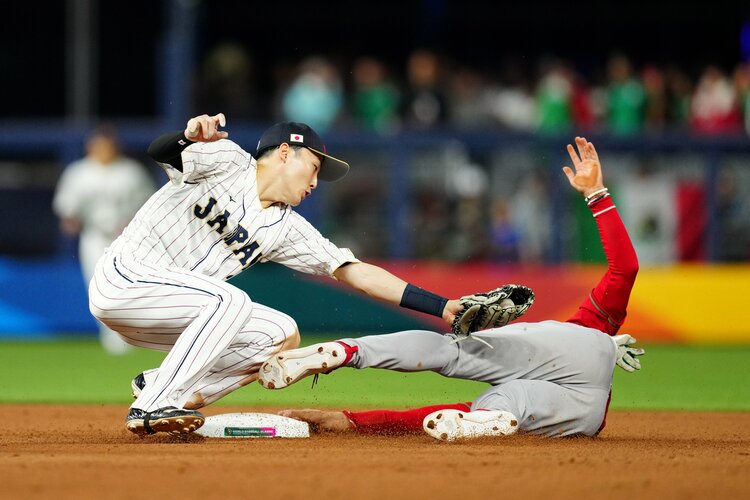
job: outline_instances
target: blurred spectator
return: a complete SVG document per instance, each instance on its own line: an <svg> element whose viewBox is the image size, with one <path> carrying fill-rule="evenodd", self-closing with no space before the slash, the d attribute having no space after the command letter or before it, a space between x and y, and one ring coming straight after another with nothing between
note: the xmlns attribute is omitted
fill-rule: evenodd
<svg viewBox="0 0 750 500"><path fill-rule="evenodd" d="M576 128L580 131L588 131L593 129L596 124L596 119L593 107L593 100L588 85L581 75L569 68L569 77L572 85L571 108L572 118Z"/></svg>
<svg viewBox="0 0 750 500"><path fill-rule="evenodd" d="M539 171L531 171L522 177L516 190L511 198L510 205L512 209L510 213L512 223L520 231L520 241L519 248L520 260L524 262L543 262L549 253L549 246L551 239L551 212L549 192L543 173Z"/></svg>
<svg viewBox="0 0 750 500"><path fill-rule="evenodd" d="M519 230L512 220L508 203L503 199L497 199L492 204L489 238L490 250L490 257L495 260L507 262L517 262L520 257L521 234Z"/></svg>
<svg viewBox="0 0 750 500"><path fill-rule="evenodd" d="M510 59L504 62L499 84L489 90L488 111L493 119L502 126L513 130L532 131L536 124L536 101L532 91L532 86L523 72L523 67L521 61Z"/></svg>
<svg viewBox="0 0 750 500"><path fill-rule="evenodd" d="M674 176L666 172L657 171L649 165L639 165L633 175L623 176L619 185L617 198L622 201L618 206L623 219L628 227L640 261L643 265L664 264L675 262L678 256L678 223L677 194L678 184Z"/></svg>
<svg viewBox="0 0 750 500"><path fill-rule="evenodd" d="M717 185L717 217L719 224L718 258L722 261L746 261L750 259L750 205L740 189L741 183L734 172L729 169L723 169L719 175Z"/></svg>
<svg viewBox="0 0 750 500"><path fill-rule="evenodd" d="M248 53L241 45L234 43L224 43L211 50L202 65L199 78L195 109L211 113L223 112L230 113L234 119L264 119L267 115L268 110L261 105L254 83L253 63Z"/></svg>
<svg viewBox="0 0 750 500"><path fill-rule="evenodd" d="M490 97L482 75L471 68L463 67L452 73L450 80L450 92L448 96L449 120L451 125L461 129L476 129L488 126L490 120L488 109Z"/></svg>
<svg viewBox="0 0 750 500"><path fill-rule="evenodd" d="M665 80L663 72L655 66L647 66L642 72L642 78L645 95L645 128L649 131L661 131L665 128L667 113L667 102Z"/></svg>
<svg viewBox="0 0 750 500"><path fill-rule="evenodd" d="M122 231L138 210L154 191L154 183L142 165L120 154L116 134L112 128L102 127L91 134L86 143L86 156L70 165L64 170L57 186L53 202L54 213L60 218L62 230L70 236L79 236L79 255L83 276L87 287L92 277L96 263L105 250ZM131 348L116 333L100 324L100 340L104 348L111 354L123 354Z"/></svg>
<svg viewBox="0 0 750 500"><path fill-rule="evenodd" d="M434 186L416 186L413 192L413 209L409 226L413 228L418 228L418 237L412 238L413 253L414 257L428 260L444 258L445 239L450 230L448 224L451 214L443 192Z"/></svg>
<svg viewBox="0 0 750 500"><path fill-rule="evenodd" d="M382 63L374 58L363 57L355 61L353 69L353 85L352 114L357 125L367 130L374 131L382 134L394 131L398 124L398 109L399 93L397 89L386 77L386 71Z"/></svg>
<svg viewBox="0 0 750 500"><path fill-rule="evenodd" d="M750 63L745 63L737 66L734 72L734 84L737 97L739 110L742 118L742 125L746 134L750 136Z"/></svg>
<svg viewBox="0 0 750 500"><path fill-rule="evenodd" d="M665 73L665 80L667 96L667 121L670 127L682 130L688 128L690 121L690 111L692 95L692 83L689 77L679 68L670 64Z"/></svg>
<svg viewBox="0 0 750 500"><path fill-rule="evenodd" d="M408 85L401 108L402 119L407 126L418 128L429 128L441 125L445 122L447 113L445 95L442 87L440 63L436 54L426 50L416 50L408 58L407 69Z"/></svg>
<svg viewBox="0 0 750 500"><path fill-rule="evenodd" d="M572 106L573 84L570 77L570 72L561 61L544 62L536 92L538 117L537 122L537 130L542 133L551 134L563 133L569 130L572 124Z"/></svg>
<svg viewBox="0 0 750 500"><path fill-rule="evenodd" d="M608 62L608 75L607 124L610 131L615 134L622 135L628 135L641 132L643 127L643 116L646 98L642 84L633 76L632 66L628 58L622 55L613 55Z"/></svg>
<svg viewBox="0 0 750 500"><path fill-rule="evenodd" d="M468 262L487 258L487 237L483 211L484 205L483 198L468 196L458 199L452 212L453 218L447 239L444 258L456 262Z"/></svg>
<svg viewBox="0 0 750 500"><path fill-rule="evenodd" d="M458 143L447 144L445 158L451 160L444 163L444 193L450 203L452 216L449 229L443 238L445 245L443 257L455 261L470 261L486 256L486 246L487 238L483 214L484 200L488 184L488 175L481 166L471 161L469 151L462 145Z"/></svg>
<svg viewBox="0 0 750 500"><path fill-rule="evenodd" d="M705 134L717 134L735 131L740 129L740 121L735 90L727 77L718 67L710 66L703 71L693 95L691 109L692 115L691 122L692 128L695 132Z"/></svg>
<svg viewBox="0 0 750 500"><path fill-rule="evenodd" d="M328 61L320 57L312 57L301 64L299 74L284 94L282 100L282 106L285 120L303 122L320 132L324 131L332 127L340 112L343 105L343 92L340 78L335 67Z"/></svg>

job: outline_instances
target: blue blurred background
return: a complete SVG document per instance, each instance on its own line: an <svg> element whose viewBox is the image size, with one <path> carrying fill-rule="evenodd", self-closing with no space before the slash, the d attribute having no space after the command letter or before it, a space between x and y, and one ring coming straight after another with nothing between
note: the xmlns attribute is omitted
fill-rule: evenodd
<svg viewBox="0 0 750 500"><path fill-rule="evenodd" d="M338 245L349 247L361 258L389 262L489 263L507 265L566 265L602 261L595 229L559 171L567 156L564 148L574 135L585 135L596 144L605 163L605 176L633 238L643 266L747 264L750 253L750 7L739 2L700 8L675 1L611 3L530 1L517 4L472 0L385 1L372 6L339 1L275 3L185 0L110 2L91 0L6 5L6 27L2 30L3 104L0 108L0 191L4 224L0 226L0 337L43 337L64 333L93 334L96 327L88 312L75 239L61 232L51 202L62 169L84 154L84 141L93 128L107 122L115 127L125 154L142 162L158 184L166 178L144 153L151 140L166 131L180 129L193 114L225 112L231 138L252 153L261 131L282 118L308 122L322 134L329 149L353 164L352 173L339 183L321 186L298 210Z"/></svg>

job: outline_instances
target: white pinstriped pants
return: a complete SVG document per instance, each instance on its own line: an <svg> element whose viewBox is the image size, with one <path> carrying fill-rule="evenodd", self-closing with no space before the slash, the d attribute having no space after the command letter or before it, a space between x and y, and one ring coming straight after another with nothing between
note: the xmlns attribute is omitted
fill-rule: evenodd
<svg viewBox="0 0 750 500"><path fill-rule="evenodd" d="M162 268L107 252L99 261L89 288L90 310L95 317L120 334L128 344L169 352L156 373L148 372L146 386L132 406L149 412L168 406L198 408L214 401L254 380L261 364L280 350L295 347L298 341L297 325L290 316L260 304L254 304L243 290L221 280L178 268Z"/></svg>

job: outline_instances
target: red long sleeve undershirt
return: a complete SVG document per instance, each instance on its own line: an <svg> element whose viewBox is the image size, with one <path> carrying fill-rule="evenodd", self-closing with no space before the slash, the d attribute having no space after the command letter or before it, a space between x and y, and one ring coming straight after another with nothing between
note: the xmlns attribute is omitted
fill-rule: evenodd
<svg viewBox="0 0 750 500"><path fill-rule="evenodd" d="M469 412L471 403L458 403L429 406L401 411L387 410L378 410L355 412L344 410L343 412L354 426L355 430L361 434L401 435L421 432L424 418L432 412L445 409L454 409Z"/></svg>
<svg viewBox="0 0 750 500"><path fill-rule="evenodd" d="M579 325L597 329L614 336L624 322L629 298L638 270L638 263L636 254L631 241L613 202L611 197L607 196L589 205L597 225L608 264L606 273L589 295L584 299L577 312L567 321Z"/></svg>
<svg viewBox="0 0 750 500"><path fill-rule="evenodd" d="M608 265L607 271L588 297L584 299L577 312L567 321L579 325L597 329L614 336L624 321L628 302L638 269L638 262L634 248L611 197L606 196L588 205L597 224ZM365 434L404 434L421 432L424 418L430 413L443 409L455 409L469 412L471 403L457 403L430 406L402 411L378 410L360 412L344 411L358 433ZM604 428L607 413L599 431Z"/></svg>

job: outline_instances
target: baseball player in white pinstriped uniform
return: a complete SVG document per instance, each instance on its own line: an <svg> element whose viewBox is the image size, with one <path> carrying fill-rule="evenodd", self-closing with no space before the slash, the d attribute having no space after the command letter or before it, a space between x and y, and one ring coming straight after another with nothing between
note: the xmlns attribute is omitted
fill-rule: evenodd
<svg viewBox="0 0 750 500"><path fill-rule="evenodd" d="M120 233L141 206L154 191L154 183L143 166L139 163L120 154L115 131L108 127L102 127L93 131L86 142L86 156L72 163L64 170L56 188L53 204L53 210L59 218L63 231L70 235L79 235L79 258L85 283L90 283L96 264L104 251ZM131 348L114 332L100 323L99 334L100 343L108 353L117 355L127 353Z"/></svg>
<svg viewBox="0 0 750 500"><path fill-rule="evenodd" d="M291 208L310 195L319 180L337 180L346 174L350 165L327 154L320 138L308 125L284 121L268 129L259 140L255 158L227 138L224 114L191 118L184 132L167 133L153 142L148 152L165 170L171 180L145 203L125 230L99 261L89 288L91 314L121 335L130 344L169 352L159 368L145 372L134 379L135 400L126 419L126 428L139 435L156 432L189 433L201 426L205 418L196 410L257 379L259 366L277 352L299 346L299 335L295 321L288 315L252 301L245 292L224 281L258 263L272 261L306 273L330 276L376 298L440 317L450 324L462 307L457 300L449 300L405 282L381 268L358 261L349 250L336 247Z"/></svg>

